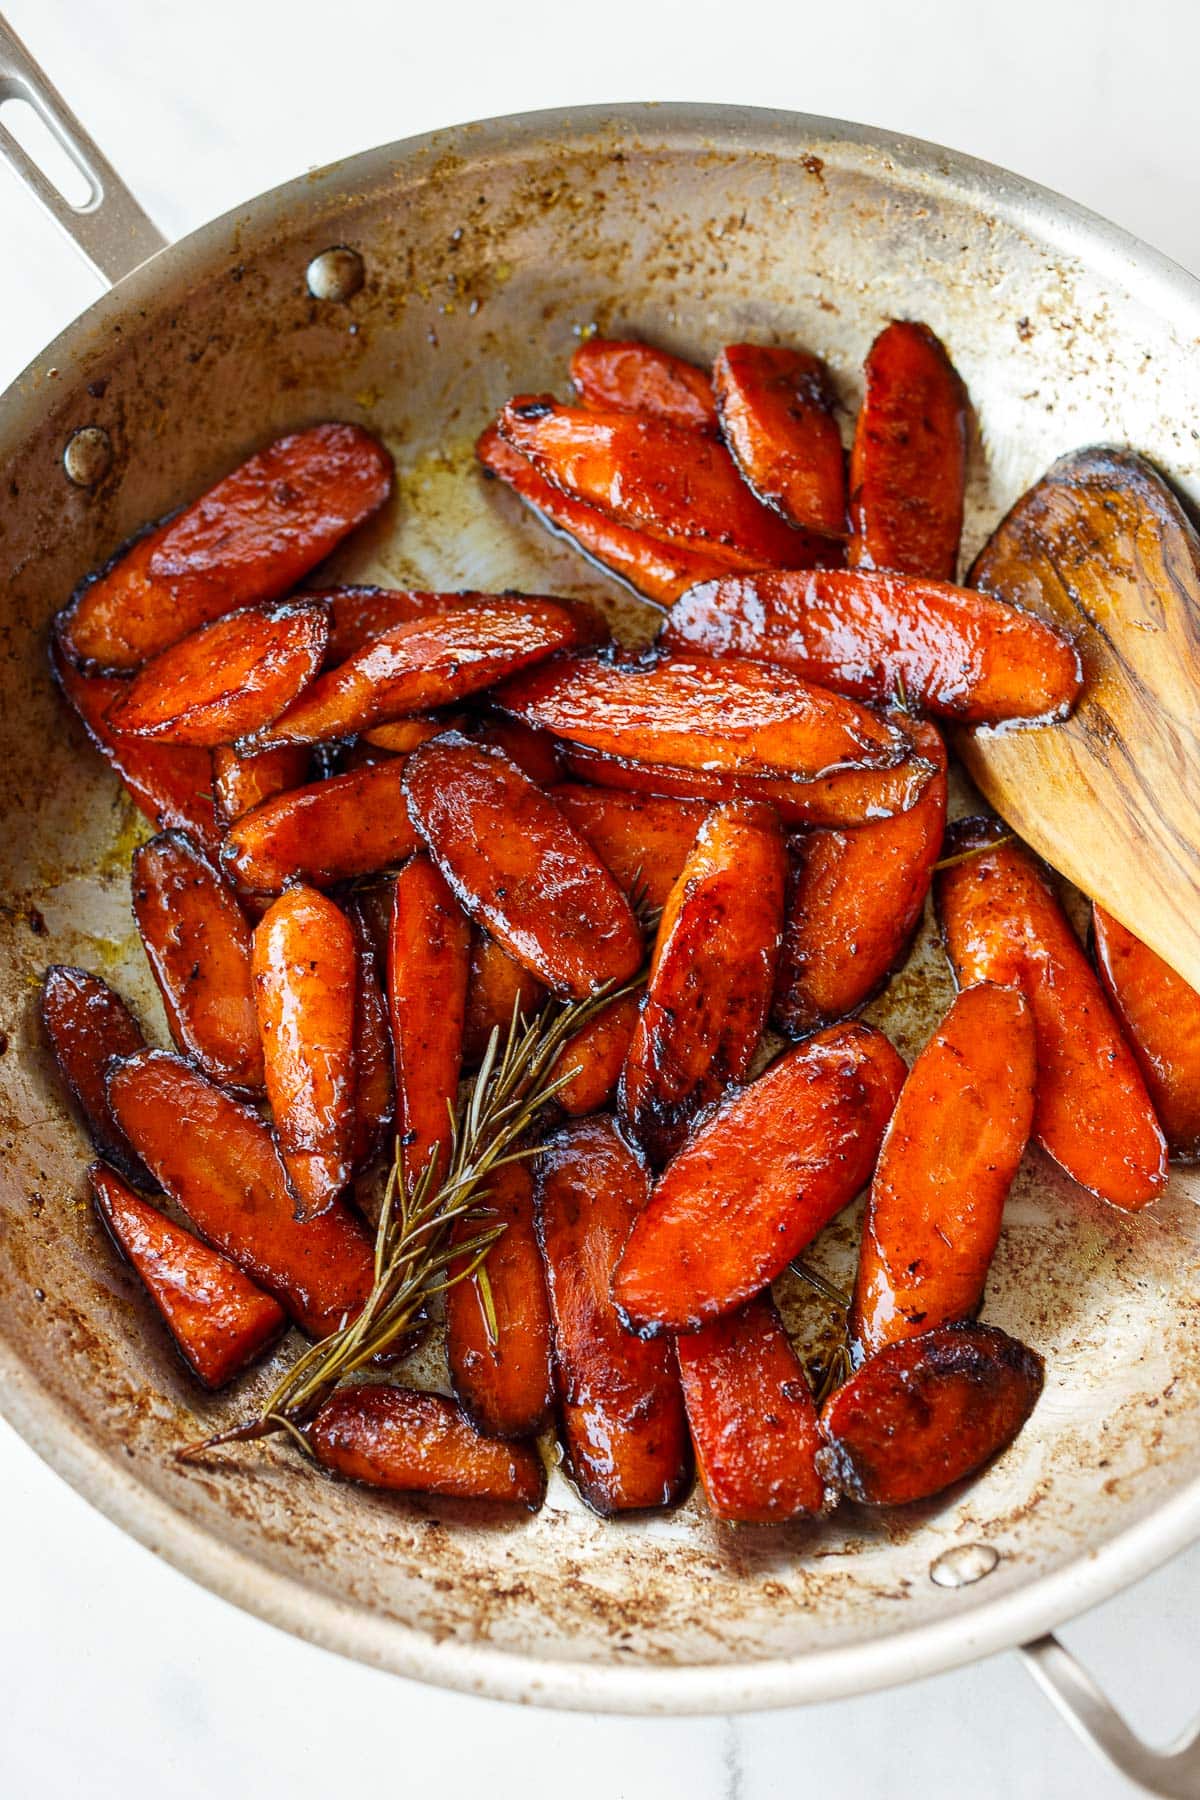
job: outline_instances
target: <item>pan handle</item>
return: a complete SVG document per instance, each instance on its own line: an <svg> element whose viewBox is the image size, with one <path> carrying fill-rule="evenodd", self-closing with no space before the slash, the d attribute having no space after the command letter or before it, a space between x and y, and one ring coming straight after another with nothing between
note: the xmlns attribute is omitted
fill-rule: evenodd
<svg viewBox="0 0 1200 1800"><path fill-rule="evenodd" d="M1145 1792L1170 1800L1200 1800L1200 1719L1174 1743L1160 1751L1152 1749L1134 1734L1084 1668L1053 1634L1048 1634L1020 1648L1027 1669L1079 1737L1094 1751Z"/></svg>
<svg viewBox="0 0 1200 1800"><path fill-rule="evenodd" d="M167 241L119 178L113 167L0 13L0 153L61 226L93 268L111 285L165 246ZM8 128L3 119L3 102L17 98L30 103L88 184L90 191L85 204L76 207L56 186Z"/></svg>

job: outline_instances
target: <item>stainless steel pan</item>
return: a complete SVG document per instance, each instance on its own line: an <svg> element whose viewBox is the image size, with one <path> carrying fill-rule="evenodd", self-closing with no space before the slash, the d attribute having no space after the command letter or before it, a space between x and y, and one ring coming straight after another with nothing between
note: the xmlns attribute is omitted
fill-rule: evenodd
<svg viewBox="0 0 1200 1800"><path fill-rule="evenodd" d="M272 433L323 417L362 419L389 441L400 469L396 504L341 568L394 583L530 587L614 598L614 589L477 479L472 436L512 390L563 385L565 358L582 327L641 333L700 357L732 338L781 334L827 357L851 406L865 346L890 315L924 316L948 342L979 410L967 548L1057 453L1092 440L1124 440L1149 453L1200 502L1200 286L1157 254L1081 210L1014 177L931 146L820 118L713 106L597 108L478 123L368 152L269 193L168 248L11 33L3 33L0 95L23 94L44 112L93 183L88 210L68 208L0 128L0 146L114 287L35 361L0 401L2 630L0 1066L0 1405L24 1436L93 1503L197 1579L283 1627L364 1661L462 1689L559 1706L681 1712L761 1708L864 1692L1022 1643L1056 1698L1134 1774L1164 1793L1200 1794L1198 1756L1159 1760L1131 1739L1046 1632L1168 1557L1200 1532L1200 1184L1183 1174L1149 1215L1128 1218L1083 1197L1036 1156L1021 1172L989 1294L988 1315L1045 1351L1049 1386L1028 1430L984 1478L943 1502L878 1521L847 1509L821 1528L715 1530L698 1502L672 1517L601 1525L558 1476L536 1521L486 1529L450 1508L403 1504L331 1482L274 1444L230 1456L225 1472L180 1469L170 1452L238 1403L200 1401L171 1363L81 1198L84 1147L49 1078L30 997L47 960L81 961L111 974L157 1017L130 928L126 868L134 818L64 717L47 680L44 642L49 613L133 528L191 494ZM928 940L878 1015L910 1057L949 997L942 959ZM853 1258L854 1219L827 1233L825 1266L844 1274Z"/></svg>

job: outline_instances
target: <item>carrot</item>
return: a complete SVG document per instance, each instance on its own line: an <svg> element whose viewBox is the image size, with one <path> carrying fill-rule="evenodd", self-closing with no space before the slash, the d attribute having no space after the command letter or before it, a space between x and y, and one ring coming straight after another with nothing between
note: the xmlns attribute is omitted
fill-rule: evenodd
<svg viewBox="0 0 1200 1800"><path fill-rule="evenodd" d="M347 586L338 588L318 589L304 596L324 603L329 609L329 635L326 653L327 666L337 666L366 647L369 643L406 623L427 620L446 612L457 612L474 601L491 598L472 591L451 592L385 589L373 586Z"/></svg>
<svg viewBox="0 0 1200 1800"><path fill-rule="evenodd" d="M341 1386L320 1409L305 1433L316 1461L341 1476L382 1489L490 1502L539 1510L545 1493L545 1472L534 1448L481 1436L456 1403L438 1394L381 1384L361 1383Z"/></svg>
<svg viewBox="0 0 1200 1800"><path fill-rule="evenodd" d="M214 1082L248 1091L261 1090L264 1074L251 979L252 929L227 882L182 832L166 832L155 837L135 851L132 863L133 912L163 1002L172 1038Z"/></svg>
<svg viewBox="0 0 1200 1800"><path fill-rule="evenodd" d="M649 415L682 426L715 433L718 421L712 385L706 371L683 359L641 341L591 338L581 343L571 355L570 376L584 407Z"/></svg>
<svg viewBox="0 0 1200 1800"><path fill-rule="evenodd" d="M467 722L464 715L429 714L394 720L373 728L358 742L369 748L385 750L394 755L405 755L448 729L462 729Z"/></svg>
<svg viewBox="0 0 1200 1800"><path fill-rule="evenodd" d="M963 989L910 1071L882 1144L861 1241L850 1331L860 1352L869 1356L890 1343L971 1317L978 1308L1000 1233L1004 1204L1032 1128L1036 1066L1033 1017L1020 990L985 984Z"/></svg>
<svg viewBox="0 0 1200 1800"><path fill-rule="evenodd" d="M771 1000L782 933L785 867L784 848L776 814L754 802L734 801L715 809L703 827L665 906L657 937L646 995L621 1076L620 1111L627 1128L653 1164L664 1164L679 1148L696 1113L746 1073L762 1036Z"/></svg>
<svg viewBox="0 0 1200 1800"><path fill-rule="evenodd" d="M825 1491L814 1462L821 1445L816 1409L803 1370L770 1295L764 1294L698 1332L678 1338L676 1346L688 1422L709 1509L720 1520L741 1523L776 1523L822 1511Z"/></svg>
<svg viewBox="0 0 1200 1800"><path fill-rule="evenodd" d="M469 1067L477 1066L485 1052L493 1030L498 1030L502 1043L517 1011L528 1020L541 1008L547 996L542 983L518 962L482 928L473 925L471 932L470 969L467 988L463 1047L464 1062Z"/></svg>
<svg viewBox="0 0 1200 1800"><path fill-rule="evenodd" d="M482 747L453 732L415 752L405 767L404 788L415 823L455 895L474 922L486 928L514 958L557 992L583 997L610 982L625 982L635 974L643 959L642 936L629 904L596 856L552 800L500 752Z"/></svg>
<svg viewBox="0 0 1200 1800"><path fill-rule="evenodd" d="M792 838L784 933L774 1000L774 1016L780 1029L797 1037L855 1011L878 990L905 954L920 918L944 836L947 799L946 754L939 732L930 724L914 723L912 730L919 754L937 771L912 807L889 818L842 830L815 830Z"/></svg>
<svg viewBox="0 0 1200 1800"><path fill-rule="evenodd" d="M477 742L500 750L538 785L551 786L562 780L562 764L554 739L546 733L535 730L516 719L488 713L463 727Z"/></svg>
<svg viewBox="0 0 1200 1800"><path fill-rule="evenodd" d="M310 754L306 746L286 746L279 749L241 755L229 745L213 749L212 757L215 797L219 816L226 829L262 802L304 784L309 774Z"/></svg>
<svg viewBox="0 0 1200 1800"><path fill-rule="evenodd" d="M846 536L846 484L844 455L827 372L820 358L792 349L740 344L724 347L715 362L713 380L723 437L743 475L757 497L798 528L839 539Z"/></svg>
<svg viewBox="0 0 1200 1800"><path fill-rule="evenodd" d="M466 996L470 962L469 924L437 867L426 855L415 855L396 878L393 889L387 972L389 1010L394 1051L398 1122L409 1185L413 1187L431 1159L435 1159L435 1183L443 1178L449 1165L450 1135L462 1062Z"/></svg>
<svg viewBox="0 0 1200 1800"><path fill-rule="evenodd" d="M962 526L966 454L967 395L941 343L926 325L909 321L893 321L874 341L865 363L865 392L856 427L850 465L851 566L892 570L953 581Z"/></svg>
<svg viewBox="0 0 1200 1800"><path fill-rule="evenodd" d="M1200 1156L1200 995L1117 920L1093 904L1093 943L1100 976L1140 1067L1156 1113L1173 1154L1189 1162Z"/></svg>
<svg viewBox="0 0 1200 1800"><path fill-rule="evenodd" d="M855 1502L870 1505L902 1505L934 1495L980 1467L1013 1440L1033 1410L1045 1380L1042 1360L1035 1352L996 1328L977 1326L946 1327L890 1345L877 1354L827 1400L820 1417L826 1447L818 1453L818 1466L824 1478Z"/></svg>
<svg viewBox="0 0 1200 1800"><path fill-rule="evenodd" d="M275 1342L288 1324L280 1304L252 1283L231 1260L208 1247L136 1194L112 1169L97 1161L88 1172L98 1213L114 1240L135 1269L188 1367L205 1386L217 1390L243 1371Z"/></svg>
<svg viewBox="0 0 1200 1800"><path fill-rule="evenodd" d="M228 834L221 859L227 872L247 889L263 893L277 892L290 880L301 880L320 888L399 865L416 850L419 841L408 815L402 789L404 762L400 759L389 760L283 793L261 804L236 822Z"/></svg>
<svg viewBox="0 0 1200 1800"><path fill-rule="evenodd" d="M149 1049L112 1064L108 1076L108 1097L117 1121L166 1193L183 1209L198 1232L283 1305L293 1320L314 1337L322 1338L358 1314L374 1282L371 1243L360 1221L338 1202L314 1220L297 1222L283 1164L268 1128L253 1108L230 1097L177 1055Z"/></svg>
<svg viewBox="0 0 1200 1800"><path fill-rule="evenodd" d="M670 611L659 642L674 653L748 657L789 669L803 678L861 699L888 702L899 693L936 715L968 723L1059 719L1068 716L1082 688L1082 667L1076 647L1056 629L1014 605L947 582L865 568L730 576L688 591Z"/></svg>
<svg viewBox="0 0 1200 1800"><path fill-rule="evenodd" d="M570 1075L554 1097L556 1104L571 1118L598 1112L606 1106L614 1094L631 1045L639 1014L639 997L635 992L619 996L602 1008L566 1042L556 1065L556 1073Z"/></svg>
<svg viewBox="0 0 1200 1800"><path fill-rule="evenodd" d="M961 820L945 841L950 855L974 849L980 852L942 870L934 882L946 951L962 988L984 981L1021 986L1034 1014L1038 1069L1033 1134L1046 1152L1083 1186L1122 1209L1136 1210L1156 1199L1166 1181L1166 1146L1139 1068L1064 912L1028 854L1013 842L994 842L1001 829L994 820Z"/></svg>
<svg viewBox="0 0 1200 1800"><path fill-rule="evenodd" d="M626 894L640 891L651 908L663 906L685 863L710 808L705 801L677 800L575 783L562 783L551 790L556 802L582 836L590 843Z"/></svg>
<svg viewBox="0 0 1200 1800"><path fill-rule="evenodd" d="M360 426L329 423L279 439L249 459L168 522L137 542L71 601L58 620L58 640L70 661L110 669L132 669L208 622L234 609L284 596L352 530L381 506L392 489L390 455Z"/></svg>
<svg viewBox="0 0 1200 1800"><path fill-rule="evenodd" d="M825 1031L783 1054L759 1079L732 1094L699 1128L658 1179L649 1204L635 1225L614 1276L613 1293L620 1313L632 1329L647 1334L697 1331L709 1320L734 1309L773 1280L870 1178L881 1138L900 1091L905 1066L885 1037L866 1025L844 1024Z"/></svg>
<svg viewBox="0 0 1200 1800"><path fill-rule="evenodd" d="M356 1172L367 1166L381 1149L395 1116L393 1056L387 1008L381 973L381 959L359 895L348 904L347 914L355 934L358 956L354 1042L355 1090L351 1159Z"/></svg>
<svg viewBox="0 0 1200 1800"><path fill-rule="evenodd" d="M54 964L43 975L40 999L41 1021L62 1080L79 1113L98 1153L137 1186L149 1185L149 1175L116 1122L108 1103L105 1082L106 1066L112 1058L132 1055L146 1044L141 1028L122 998L98 976L78 968Z"/></svg>
<svg viewBox="0 0 1200 1800"><path fill-rule="evenodd" d="M691 1475L691 1457L678 1376L670 1345L640 1341L623 1330L610 1294L610 1277L630 1228L647 1198L646 1174L607 1116L573 1122L547 1141L538 1160L537 1230L547 1273L563 1440L575 1482L588 1505L603 1516L675 1503L684 1497Z"/></svg>

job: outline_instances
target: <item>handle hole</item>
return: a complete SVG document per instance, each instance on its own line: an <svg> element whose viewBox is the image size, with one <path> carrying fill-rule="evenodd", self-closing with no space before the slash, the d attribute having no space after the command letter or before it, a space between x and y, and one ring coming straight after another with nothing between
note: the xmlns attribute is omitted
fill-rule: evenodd
<svg viewBox="0 0 1200 1800"><path fill-rule="evenodd" d="M11 94L0 100L0 123L10 131L13 137L70 206L77 211L87 210L97 198L94 186L34 105L22 96Z"/></svg>

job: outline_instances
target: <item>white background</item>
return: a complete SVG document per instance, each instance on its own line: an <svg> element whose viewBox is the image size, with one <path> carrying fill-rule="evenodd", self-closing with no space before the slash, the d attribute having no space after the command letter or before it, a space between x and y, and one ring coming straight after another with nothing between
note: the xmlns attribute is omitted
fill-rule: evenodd
<svg viewBox="0 0 1200 1800"><path fill-rule="evenodd" d="M165 232L176 237L256 191L358 148L467 118L549 105L625 99L723 100L792 107L909 131L1004 164L1088 203L1200 271L1200 166L1195 137L1200 11L1193 0L962 0L842 0L816 7L799 0L637 0L576 9L558 0L449 0L416 6L403 0L12 0L7 13ZM852 1800L912 1794L947 1800L968 1790L989 1800L1103 1800L1132 1791L1093 1762L1048 1709L1012 1656L881 1697L739 1721L621 1721L542 1714L432 1692L345 1663L276 1633L195 1588L96 1516L0 1426L0 1795L93 1800L408 1793L504 1800L562 1785L577 1800L760 1800L797 1793ZM1149 1735L1171 1736L1200 1701L1200 1548L1063 1634ZM96 294L92 277L6 172L0 170L0 384Z"/></svg>

